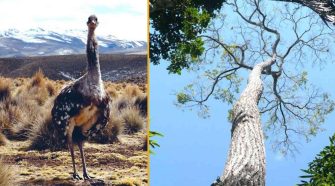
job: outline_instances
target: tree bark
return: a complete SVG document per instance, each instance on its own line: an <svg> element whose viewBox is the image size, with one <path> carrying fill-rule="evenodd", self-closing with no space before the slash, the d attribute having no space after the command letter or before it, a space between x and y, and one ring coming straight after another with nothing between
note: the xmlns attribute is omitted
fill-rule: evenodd
<svg viewBox="0 0 335 186"><path fill-rule="evenodd" d="M250 73L247 86L236 103L233 108L233 117L231 143L228 157L223 174L221 177L222 185L229 186L265 186L265 148L263 132L260 119L260 115L258 107L258 103L262 93L263 89L261 74L264 69L270 67L275 61L274 57L270 60L257 64Z"/></svg>

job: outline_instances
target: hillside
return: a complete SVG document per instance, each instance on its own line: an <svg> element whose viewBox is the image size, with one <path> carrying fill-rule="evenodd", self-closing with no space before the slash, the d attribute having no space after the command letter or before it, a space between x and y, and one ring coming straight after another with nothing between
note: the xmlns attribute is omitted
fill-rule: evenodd
<svg viewBox="0 0 335 186"><path fill-rule="evenodd" d="M77 55L48 56L30 57L2 58L0 58L0 76L9 77L31 77L39 68L43 71L46 77L53 80L71 80L80 77L85 72L86 64L86 55L82 54ZM147 66L146 59L147 61L146 55L132 54L100 54L100 62L103 81L122 82L131 82L144 84L146 81L146 70Z"/></svg>
<svg viewBox="0 0 335 186"><path fill-rule="evenodd" d="M78 54L85 53L85 49L87 37L87 30L77 30L75 29L59 31L53 31L40 28L32 28L28 30L20 30L12 28L6 30L0 31L0 56L8 57L27 56L39 56L62 55ZM127 40L123 40L111 35L102 35L98 33L97 38L99 46L99 51L102 53L113 53L117 52L121 53L132 52L145 52L147 44L145 41Z"/></svg>

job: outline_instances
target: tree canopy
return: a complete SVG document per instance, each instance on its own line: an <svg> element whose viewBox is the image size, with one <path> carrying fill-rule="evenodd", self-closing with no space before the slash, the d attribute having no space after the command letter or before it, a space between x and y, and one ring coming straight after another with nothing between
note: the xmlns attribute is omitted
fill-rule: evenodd
<svg viewBox="0 0 335 186"><path fill-rule="evenodd" d="M169 60L171 63L168 68L169 72L180 74L182 69L186 68L204 52L204 42L198 35L204 32L210 21L221 8L225 0L186 0L182 1L176 0L150 0L150 26L153 28L150 33L150 59L152 63L159 64L160 59Z"/></svg>
<svg viewBox="0 0 335 186"><path fill-rule="evenodd" d="M198 57L196 62L191 63L190 70L197 73L198 77L177 94L177 105L186 108L198 108L200 116L205 117L209 116L210 105L207 100L213 99L231 104L235 102L240 90L244 83L245 72L253 69L256 64L272 57L273 52L277 53L275 64L262 72L265 86L259 105L263 120L263 128L270 134L275 149L279 149L284 153L296 151L293 135L302 136L308 141L322 129L321 124L325 121L325 117L333 110L334 104L328 94L323 92L316 86L309 83L308 71L304 70L303 66L312 64L321 65L331 61L333 38L332 37L333 31L327 28L320 18L314 16L313 12L301 6L292 4L288 6L283 4L278 7L276 2L266 5L263 1L253 0L241 1L235 0L225 2L225 7L209 24L207 29L197 36L204 42L204 53Z"/></svg>
<svg viewBox="0 0 335 186"><path fill-rule="evenodd" d="M308 169L304 170L301 170L306 174L300 177L304 179L304 180L300 181L303 183L297 185L302 186L328 186L335 185L335 133L333 136L329 138L330 142L330 144L323 149L308 166Z"/></svg>

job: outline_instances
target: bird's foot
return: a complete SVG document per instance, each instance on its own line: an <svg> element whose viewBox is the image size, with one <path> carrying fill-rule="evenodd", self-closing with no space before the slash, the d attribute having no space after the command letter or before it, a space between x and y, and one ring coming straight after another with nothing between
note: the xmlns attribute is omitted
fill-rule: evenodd
<svg viewBox="0 0 335 186"><path fill-rule="evenodd" d="M83 176L85 180L93 179L95 177L90 176L86 173L84 173Z"/></svg>
<svg viewBox="0 0 335 186"><path fill-rule="evenodd" d="M82 179L77 173L73 173L73 178L77 180L82 180Z"/></svg>

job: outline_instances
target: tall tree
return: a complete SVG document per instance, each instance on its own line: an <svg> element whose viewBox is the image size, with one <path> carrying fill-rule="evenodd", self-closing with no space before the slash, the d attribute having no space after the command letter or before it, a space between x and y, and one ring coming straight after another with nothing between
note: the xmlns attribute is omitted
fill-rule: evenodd
<svg viewBox="0 0 335 186"><path fill-rule="evenodd" d="M331 31L327 30L319 20L311 16L311 12L301 11L301 7L295 6L284 6L265 10L260 0L229 0L223 10L228 15L220 14L210 23L208 28L196 36L203 41L203 53L196 58L188 53L180 53L190 69L202 74L197 81L186 86L184 90L177 94L178 105L188 107L199 107L200 116L208 117L209 111L208 100L212 98L232 104L235 102L228 119L232 122L231 141L228 157L223 174L218 185L265 185L265 159L263 130L276 133L278 137L274 144L284 153L294 151L295 147L291 136L295 134L304 136L308 140L320 130L320 125L324 122L325 116L333 110L334 104L327 94L323 94L317 89L308 83L307 72L300 70L291 70L309 62L320 63L327 62L329 55L329 46L332 42ZM246 70L250 71L247 85L237 101L235 97L239 92L241 85L243 74ZM261 115L266 122L261 123ZM150 42L155 46L155 39Z"/></svg>
<svg viewBox="0 0 335 186"><path fill-rule="evenodd" d="M284 139L277 144L283 146L284 151L293 149L290 139L291 133L301 134L307 136L318 130L318 125L333 108L333 103L326 105L322 102L328 99L327 95L323 96L315 92L307 96L305 102L296 95L298 89L305 89L306 73L302 72L299 79L294 75L289 75L289 71L284 68L284 64L288 63L293 60L304 62L300 57L306 51L304 47L310 46L311 52L325 52L326 43L316 42L327 33L313 31L318 20L311 21L311 16L299 14L299 8L287 8L280 12L283 17L278 20L284 22L287 26L292 25L292 35L275 23L275 18L270 16L268 12L262 10L260 1L256 0L248 1L244 4L236 0L228 4L246 25L239 23L236 29L241 38L237 39L231 44L227 44L221 39L224 32L219 32L216 28L212 36L202 35L212 43L208 49L216 49L221 46L228 59L228 63L223 72L218 72L218 68L211 72L207 72L206 76L213 80L209 90L206 86L198 90L199 94L194 94L194 88L187 87L181 97L186 97L182 104L197 104L202 108L208 109L204 102L212 95L219 99L227 100L232 102L232 94L229 89L218 88L218 81L225 79L236 85L237 69L251 69L247 86L234 106L231 113L232 129L232 137L228 157L223 174L218 185L265 185L265 150L260 113L267 113L269 121L267 127L279 127L283 129ZM298 126L289 126L292 118L309 124L307 131L300 130ZM263 95L263 81L260 74L268 75L273 78L271 82L267 81L267 92ZM308 28L299 27L305 18L310 24ZM263 103L260 111L258 105L260 98ZM259 59L271 58L258 64ZM290 39L283 37L290 34Z"/></svg>

